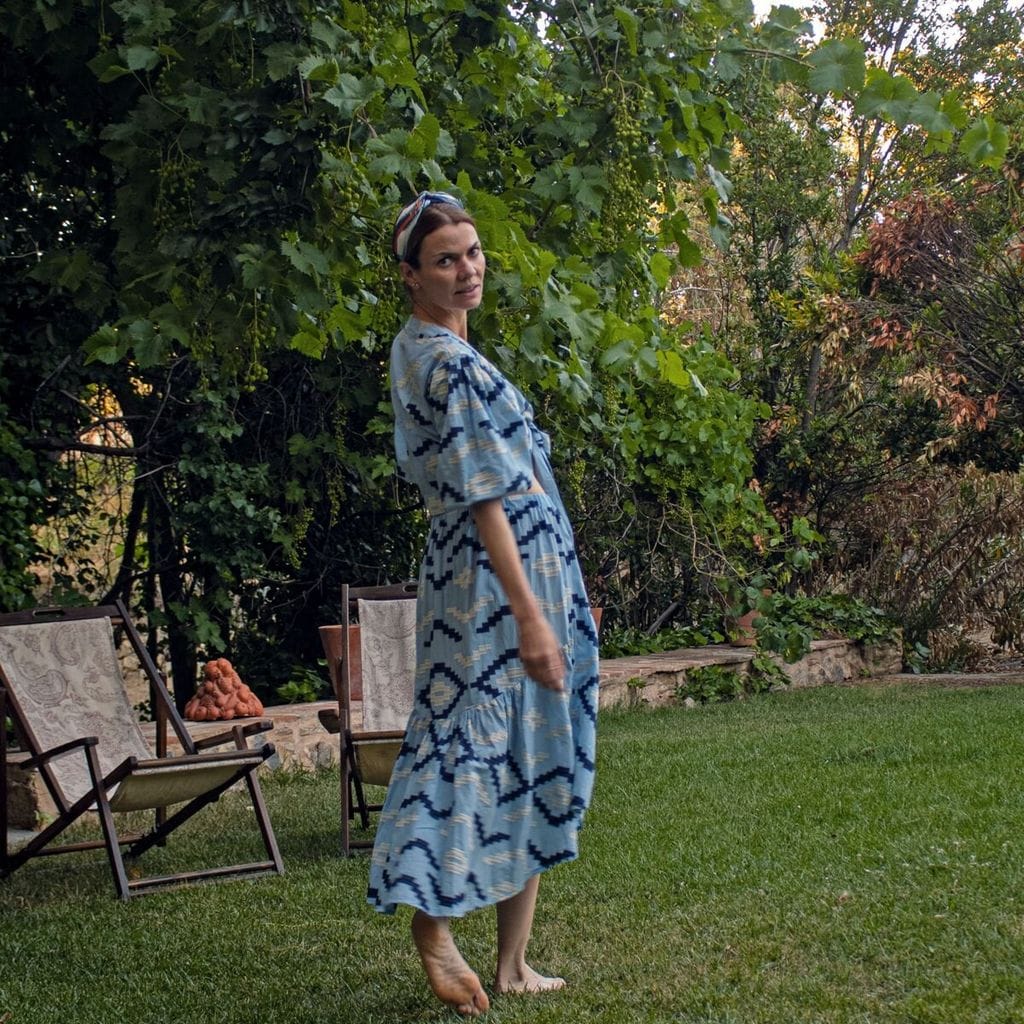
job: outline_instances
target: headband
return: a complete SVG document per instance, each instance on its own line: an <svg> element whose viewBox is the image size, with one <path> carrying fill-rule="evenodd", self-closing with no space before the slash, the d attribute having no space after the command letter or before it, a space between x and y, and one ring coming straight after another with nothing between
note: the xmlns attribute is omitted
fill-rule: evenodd
<svg viewBox="0 0 1024 1024"><path fill-rule="evenodd" d="M395 256L400 262L406 260L409 240L424 210L433 205L447 204L464 210L463 202L448 193L423 191L412 202L403 209L397 218L392 237L392 249Z"/></svg>

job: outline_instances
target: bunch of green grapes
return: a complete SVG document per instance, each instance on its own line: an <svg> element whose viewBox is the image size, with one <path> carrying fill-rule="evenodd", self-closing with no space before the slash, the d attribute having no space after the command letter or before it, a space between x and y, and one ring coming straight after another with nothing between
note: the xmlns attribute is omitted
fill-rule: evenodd
<svg viewBox="0 0 1024 1024"><path fill-rule="evenodd" d="M647 150L647 140L638 118L641 111L640 96L641 89L628 83L606 82L597 92L597 108L608 113L607 129L604 133L605 147L613 157L629 159Z"/></svg>
<svg viewBox="0 0 1024 1024"><path fill-rule="evenodd" d="M605 419L610 422L618 417L620 410L620 387L616 379L609 374L603 381L600 388L603 400L603 411Z"/></svg>
<svg viewBox="0 0 1024 1024"><path fill-rule="evenodd" d="M179 62L167 54L161 61L159 68L155 75L151 77L153 92L156 96L163 97L178 90L181 85L181 76L177 74L176 69Z"/></svg>
<svg viewBox="0 0 1024 1024"><path fill-rule="evenodd" d="M352 155L345 147L338 147L337 157L342 163L342 169L334 178L333 183L335 191L335 218L340 221L345 221L360 210L364 199L366 181L362 173L352 162Z"/></svg>
<svg viewBox="0 0 1024 1024"><path fill-rule="evenodd" d="M611 160L608 170L608 185L601 216L602 235L613 244L616 238L639 231L649 217L650 203L646 191L642 160L647 155L648 140L637 116L639 107L634 98L622 93L615 95L611 116L612 138L610 149Z"/></svg>
<svg viewBox="0 0 1024 1024"><path fill-rule="evenodd" d="M626 160L632 160L647 150L647 139L641 127L634 104L628 96L622 95L612 110L612 124L614 131L613 155Z"/></svg>
<svg viewBox="0 0 1024 1024"><path fill-rule="evenodd" d="M433 36L422 39L419 45L426 62L419 72L420 81L428 96L444 96L452 92L453 84L452 77L457 71L463 58L452 45L452 30L436 32Z"/></svg>
<svg viewBox="0 0 1024 1024"><path fill-rule="evenodd" d="M406 313L405 293L400 281L398 271L388 252L381 247L378 251L372 279L366 283L376 293L377 301L372 310L369 325L370 330L379 336L390 340Z"/></svg>
<svg viewBox="0 0 1024 1024"><path fill-rule="evenodd" d="M337 520L346 506L350 501L350 488L344 474L336 470L328 469L326 476L326 482L325 491L329 502L330 512L332 522ZM343 450L343 445L338 447Z"/></svg>
<svg viewBox="0 0 1024 1024"><path fill-rule="evenodd" d="M192 329L189 341L189 348L195 361L200 364L204 363L212 354L214 349L212 330L208 321L196 321Z"/></svg>
<svg viewBox="0 0 1024 1024"><path fill-rule="evenodd" d="M294 569L300 569L302 562L303 548L309 528L314 518L312 509L304 506L291 517L291 542L289 546L288 559Z"/></svg>
<svg viewBox="0 0 1024 1024"><path fill-rule="evenodd" d="M584 496L587 477L587 465L585 460L581 458L575 458L568 462L564 469L565 489L572 502L577 505L581 504Z"/></svg>
<svg viewBox="0 0 1024 1024"><path fill-rule="evenodd" d="M370 56L375 57L380 46L385 43L389 33L389 29L386 20L383 16L377 16L368 11L368 15L355 34L359 40L363 48Z"/></svg>
<svg viewBox="0 0 1024 1024"><path fill-rule="evenodd" d="M344 27L352 35L358 47L357 60L368 61L371 66L381 62L387 58L387 51L396 28L396 5L389 0L362 0L360 6L364 15L359 19L344 19Z"/></svg>
<svg viewBox="0 0 1024 1024"><path fill-rule="evenodd" d="M182 157L163 162L158 171L158 186L153 215L154 226L159 233L181 226L183 220L192 223L192 202L197 178L198 162L188 157Z"/></svg>
<svg viewBox="0 0 1024 1024"><path fill-rule="evenodd" d="M350 212L357 210L361 202L362 194L358 183L353 176L347 176L338 182L337 186L338 192L339 207Z"/></svg>
<svg viewBox="0 0 1024 1024"><path fill-rule="evenodd" d="M254 304L252 318L246 326L243 336L243 345L245 365L241 375L243 388L252 392L258 384L267 381L269 377L268 371L263 361L263 354L271 350L276 342L277 334L276 328L265 314L261 315L261 311L258 305Z"/></svg>
<svg viewBox="0 0 1024 1024"><path fill-rule="evenodd" d="M624 235L636 233L642 229L650 215L650 204L642 176L638 172L637 165L633 161L619 160L610 167L608 174L608 191L601 210L601 227L604 236L613 240Z"/></svg>
<svg viewBox="0 0 1024 1024"><path fill-rule="evenodd" d="M499 330L502 343L512 349L517 350L519 346L521 336L527 325L527 318L522 310L507 309L502 311L499 320Z"/></svg>
<svg viewBox="0 0 1024 1024"><path fill-rule="evenodd" d="M380 338L389 340L395 333L399 325L408 314L403 309L400 298L396 295L385 300L383 296L374 307L370 325L370 329Z"/></svg>

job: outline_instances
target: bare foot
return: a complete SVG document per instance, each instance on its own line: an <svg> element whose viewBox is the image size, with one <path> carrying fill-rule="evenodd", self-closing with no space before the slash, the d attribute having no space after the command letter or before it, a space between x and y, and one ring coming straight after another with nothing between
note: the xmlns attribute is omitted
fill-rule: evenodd
<svg viewBox="0 0 1024 1024"><path fill-rule="evenodd" d="M440 1000L463 1016L476 1017L489 1010L489 1000L477 976L468 965L459 952L450 933L446 920L434 918L417 910L412 917L412 935L433 992Z"/></svg>
<svg viewBox="0 0 1024 1024"><path fill-rule="evenodd" d="M547 977L540 974L527 964L521 969L506 978L497 977L495 981L495 988L497 992L504 994L533 994L560 990L565 987L566 983L562 977Z"/></svg>

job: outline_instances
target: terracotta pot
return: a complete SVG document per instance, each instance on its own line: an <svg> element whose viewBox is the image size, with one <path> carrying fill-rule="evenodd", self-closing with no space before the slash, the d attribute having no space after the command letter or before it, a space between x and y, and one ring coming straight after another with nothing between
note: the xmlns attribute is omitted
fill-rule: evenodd
<svg viewBox="0 0 1024 1024"><path fill-rule="evenodd" d="M326 625L319 627L319 631L326 658L329 675L336 697L340 700L342 696L341 677L341 663L344 653L342 625ZM349 625L351 658L350 677L351 700L362 700L360 629L358 624Z"/></svg>
<svg viewBox="0 0 1024 1024"><path fill-rule="evenodd" d="M757 640L757 633L754 624L754 619L760 614L756 611L752 610L737 619L731 620L729 624L729 632L732 636L730 645L740 647L749 647L756 646Z"/></svg>
<svg viewBox="0 0 1024 1024"><path fill-rule="evenodd" d="M732 646L749 647L757 645L757 631L753 621L763 614L756 609L752 609L740 617L729 620L727 624L728 631L735 637L730 641ZM765 597L769 597L772 593L771 588L763 588L761 594Z"/></svg>

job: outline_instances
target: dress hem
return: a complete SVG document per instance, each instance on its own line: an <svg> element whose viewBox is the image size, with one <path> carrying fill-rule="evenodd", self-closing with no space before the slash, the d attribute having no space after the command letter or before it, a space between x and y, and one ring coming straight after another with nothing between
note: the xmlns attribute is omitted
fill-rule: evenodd
<svg viewBox="0 0 1024 1024"><path fill-rule="evenodd" d="M367 896L367 904L378 913L390 916L395 914L399 906L406 906L432 917L459 919L477 910L496 905L506 899L512 898L523 890L532 878L551 870L559 865L569 863L579 858L578 850L553 863L540 865L526 875L516 892L507 897L491 900L475 901L470 905L461 906L457 909L443 908L429 908L407 900L400 899L387 903L375 899L371 896Z"/></svg>

